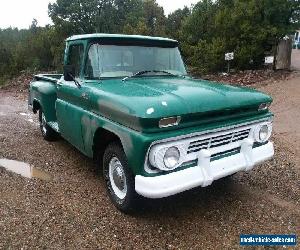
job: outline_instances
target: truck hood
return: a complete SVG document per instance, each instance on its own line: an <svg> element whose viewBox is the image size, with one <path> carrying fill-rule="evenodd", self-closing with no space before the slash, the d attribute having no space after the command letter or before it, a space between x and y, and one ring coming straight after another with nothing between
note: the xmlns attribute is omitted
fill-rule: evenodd
<svg viewBox="0 0 300 250"><path fill-rule="evenodd" d="M182 116L181 125L193 125L200 123L211 121L213 119L229 118L229 116L244 115L250 115L258 112L258 106L262 103L273 101L270 97L260 92L251 89L232 86L204 80L197 80L189 78L173 77L145 77L141 78L131 78L125 81L117 80L105 80L100 84L94 85L95 98L94 102L96 106L95 109L108 118L138 130L149 130L158 129L158 119L175 116Z"/></svg>

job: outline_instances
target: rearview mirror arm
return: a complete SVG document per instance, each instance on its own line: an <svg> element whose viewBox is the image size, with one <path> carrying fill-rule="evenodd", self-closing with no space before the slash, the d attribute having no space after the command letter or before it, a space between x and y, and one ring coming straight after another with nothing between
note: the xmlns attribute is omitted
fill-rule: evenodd
<svg viewBox="0 0 300 250"><path fill-rule="evenodd" d="M67 74L72 78L72 79L77 87L80 88L81 88L81 85L77 79L76 81L76 78L70 73Z"/></svg>

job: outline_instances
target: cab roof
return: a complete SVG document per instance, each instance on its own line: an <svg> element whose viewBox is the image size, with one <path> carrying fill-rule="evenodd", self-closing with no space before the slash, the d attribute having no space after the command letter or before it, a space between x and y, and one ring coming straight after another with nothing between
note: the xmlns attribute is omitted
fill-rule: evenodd
<svg viewBox="0 0 300 250"><path fill-rule="evenodd" d="M104 44L141 44L150 45L156 46L156 45L176 47L178 46L178 41L172 39L160 37L143 36L139 35L134 35L114 34L97 33L93 34L75 35L66 39L67 42L79 40L96 40Z"/></svg>

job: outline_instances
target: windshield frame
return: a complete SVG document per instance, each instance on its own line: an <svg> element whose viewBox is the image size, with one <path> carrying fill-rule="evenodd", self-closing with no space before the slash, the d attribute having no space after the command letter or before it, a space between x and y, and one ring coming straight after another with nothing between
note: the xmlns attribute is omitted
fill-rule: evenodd
<svg viewBox="0 0 300 250"><path fill-rule="evenodd" d="M151 45L146 43L108 43L102 42L98 40L94 40L94 41L89 42L87 47L86 50L86 54L84 59L83 78L84 80L91 81L103 80L112 79L124 79L124 77L159 77L163 76L170 77L183 77L188 76L188 72L179 47L178 44L175 46L170 46L170 44L166 45L162 44L158 46L158 44ZM91 48L94 44L97 44L101 46L105 46L110 45L110 46L129 47L138 47L153 48L157 48L161 49L165 48L170 49L177 49L182 63L182 66L184 70L184 74L174 74L170 72L170 74L161 73L157 72L155 74L155 70L149 70L154 72L152 73L154 74L143 74L138 76L134 76L134 72L132 75L126 76L103 76L92 78L87 77L86 75L87 63L89 55L89 52Z"/></svg>

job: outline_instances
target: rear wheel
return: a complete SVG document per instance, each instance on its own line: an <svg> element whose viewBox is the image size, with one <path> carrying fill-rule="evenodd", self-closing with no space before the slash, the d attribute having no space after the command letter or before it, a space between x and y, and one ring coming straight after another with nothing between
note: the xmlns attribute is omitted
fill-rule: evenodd
<svg viewBox="0 0 300 250"><path fill-rule="evenodd" d="M104 153L103 160L103 172L106 183L107 190L110 198L115 206L121 211L127 213L133 211L137 207L138 199L138 195L135 190L135 185L134 176L128 166L127 159L122 147L119 143L114 142L108 145Z"/></svg>
<svg viewBox="0 0 300 250"><path fill-rule="evenodd" d="M56 131L54 130L47 124L45 115L42 110L41 108L39 111L39 117L40 127L42 134L43 138L48 141L53 141L57 139L58 135Z"/></svg>

